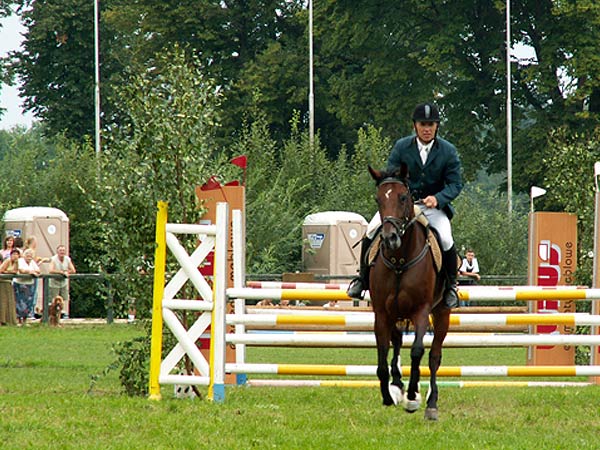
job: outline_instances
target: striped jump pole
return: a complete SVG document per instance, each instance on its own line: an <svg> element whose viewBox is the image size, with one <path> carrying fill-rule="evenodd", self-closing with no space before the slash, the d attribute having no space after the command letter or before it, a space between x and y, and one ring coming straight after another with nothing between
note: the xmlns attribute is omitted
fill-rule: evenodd
<svg viewBox="0 0 600 450"><path fill-rule="evenodd" d="M286 379L257 379L248 381L248 386L253 387L332 387L355 388L378 388L380 384L379 381L373 380L308 380ZM452 381L446 380L437 382L438 387L456 387L460 388L481 387L507 387L511 388L520 387L584 387L591 386L593 383L585 382L553 381L505 381L501 380L495 381ZM425 391L429 385L429 381L421 381L420 384Z"/></svg>
<svg viewBox="0 0 600 450"><path fill-rule="evenodd" d="M240 315L231 314L227 315L227 323L231 325L242 325L274 327L280 325L316 325L345 327L349 329L356 328L372 327L374 323L374 313L362 313L353 314L262 314ZM450 324L455 326L466 325L497 326L520 325L560 325L575 326L600 325L600 316L583 313L566 313L564 314L457 314L450 316Z"/></svg>
<svg viewBox="0 0 600 450"><path fill-rule="evenodd" d="M600 375L600 366L454 366L441 366L436 373L441 377L587 377ZM377 366L359 365L327 365L305 364L226 364L226 371L233 373L285 375L320 376L370 376L375 377ZM428 367L422 366L420 370L421 376L426 377L431 375ZM402 376L409 376L411 368L405 365L401 370Z"/></svg>
<svg viewBox="0 0 600 450"><path fill-rule="evenodd" d="M533 286L511 287L491 286L469 287L459 287L459 299L466 301L523 301L546 300L589 300L600 299L600 289L594 289L574 287L545 287ZM344 290L327 289L323 290L313 289L265 289L243 288L231 288L226 291L229 298L243 298L249 300L260 300L264 299L281 300L311 300L320 301L343 300L352 300ZM371 299L368 295L364 299Z"/></svg>
<svg viewBox="0 0 600 450"><path fill-rule="evenodd" d="M256 346L315 347L329 347L360 348L375 347L375 336L371 333L304 332L288 333L267 333L226 334L226 344L242 344ZM471 335L464 333L458 334L449 334L444 341L445 347L507 347L541 345L549 345L553 346L560 345L600 345L600 335L556 334L542 334L538 335L518 334L479 334ZM403 338L403 347L410 347L415 337L409 334ZM433 335L425 335L423 342L424 346L430 347L433 340Z"/></svg>
<svg viewBox="0 0 600 450"><path fill-rule="evenodd" d="M348 284L321 283L299 282L286 282L264 281L248 281L246 284L247 287L255 289L295 289L328 290L347 290Z"/></svg>

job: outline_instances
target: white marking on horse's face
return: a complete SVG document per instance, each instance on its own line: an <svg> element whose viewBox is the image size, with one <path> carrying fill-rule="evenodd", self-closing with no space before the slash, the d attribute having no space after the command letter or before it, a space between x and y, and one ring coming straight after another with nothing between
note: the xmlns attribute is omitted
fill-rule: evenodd
<svg viewBox="0 0 600 450"><path fill-rule="evenodd" d="M385 192L385 196L388 200L389 199L392 191L391 187L390 189L389 189Z"/></svg>

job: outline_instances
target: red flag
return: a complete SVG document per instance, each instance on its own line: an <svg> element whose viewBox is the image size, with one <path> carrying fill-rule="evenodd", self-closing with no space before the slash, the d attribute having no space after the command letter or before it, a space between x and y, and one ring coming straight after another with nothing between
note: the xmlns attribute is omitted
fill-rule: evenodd
<svg viewBox="0 0 600 450"><path fill-rule="evenodd" d="M209 180L199 188L203 191L207 191L221 188L221 186L215 175L214 177L214 175L209 178Z"/></svg>
<svg viewBox="0 0 600 450"><path fill-rule="evenodd" d="M224 185L226 186L240 186L240 182L238 180L234 180L234 181L229 182Z"/></svg>
<svg viewBox="0 0 600 450"><path fill-rule="evenodd" d="M243 169L247 169L247 157L246 155L243 155L235 157L229 162Z"/></svg>

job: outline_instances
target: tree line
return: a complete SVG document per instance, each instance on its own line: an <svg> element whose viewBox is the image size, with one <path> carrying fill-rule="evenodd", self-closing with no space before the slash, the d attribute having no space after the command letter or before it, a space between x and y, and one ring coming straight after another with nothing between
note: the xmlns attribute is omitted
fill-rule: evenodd
<svg viewBox="0 0 600 450"><path fill-rule="evenodd" d="M2 61L3 79L20 76L25 104L41 121L31 130L0 132L1 181L0 206L49 205L63 209L72 220L72 254L81 271L122 273L116 291L124 306L128 296L149 304L149 282L140 279L137 268L152 257L155 201L168 200L173 221L195 221L203 211L192 190L214 174L225 182L242 176L228 160L243 153L249 158L247 186L248 272L279 272L299 269L302 218L315 211L337 209L357 211L368 218L376 211L366 165L383 166L394 139L410 131L410 113L417 102L434 99L443 111L442 135L457 144L464 166L467 185L456 206L459 212L454 224L458 245L475 247L483 271L499 274L524 274L526 261L526 196L517 195L513 217L506 216L506 196L502 192L506 162L504 5L493 1L465 2L402 2L402 8L388 2L321 1L314 4L316 116L317 140L311 147L306 133L308 81L307 12L305 1L204 1L170 2L107 0L101 1L102 155L93 154L93 3L84 0L24 1L11 3L21 14L27 30L23 48ZM549 188L549 194L538 202L540 208L577 212L580 217L580 256L589 251L593 183L586 164L598 157L598 26L600 6L592 2L513 1L513 42L531 46L535 61L513 60L514 178L516 190L526 192L532 183ZM583 282L591 269L582 256Z"/></svg>

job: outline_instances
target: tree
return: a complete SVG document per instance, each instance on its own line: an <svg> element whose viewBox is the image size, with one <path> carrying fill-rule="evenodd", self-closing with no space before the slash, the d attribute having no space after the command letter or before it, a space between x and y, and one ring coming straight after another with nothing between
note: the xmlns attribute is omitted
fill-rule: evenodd
<svg viewBox="0 0 600 450"><path fill-rule="evenodd" d="M104 270L116 271L124 275L128 294L136 298L138 310L142 315L149 313L151 283L138 274L139 265L151 264L154 253L154 232L157 201L169 201L169 220L182 223L196 223L201 213L196 200L195 187L199 185L223 163L213 144L214 131L218 125L217 107L220 99L219 90L212 79L206 76L197 58L190 57L177 45L172 50L157 54L152 68L137 74L131 74L130 82L122 89L118 114L123 120L113 126L100 161L100 185L104 187L96 205L96 216L100 222L103 242L118 247L118 251L107 251L101 262Z"/></svg>
<svg viewBox="0 0 600 450"><path fill-rule="evenodd" d="M588 256L594 249L594 172L594 164L600 160L600 127L587 132L579 133L573 133L565 128L556 130L550 137L552 151L544 160L545 173L542 185L547 189L547 194L540 200L541 206L552 210L569 212L577 215L578 245L578 265L577 282L586 285L591 285L593 259Z"/></svg>
<svg viewBox="0 0 600 450"><path fill-rule="evenodd" d="M514 201L514 208L512 216L507 216L505 211L506 199L506 194L497 192L504 176L500 174L489 176L480 171L476 180L466 185L460 196L452 203L458 212L452 221L454 239L459 253L464 253L465 249L472 248L476 253L482 274L509 275L524 276L527 272L528 213L527 204L527 197L523 195L516 195Z"/></svg>
<svg viewBox="0 0 600 450"><path fill-rule="evenodd" d="M22 1L22 20L27 29L22 50L11 53L13 70L23 83L19 91L24 100L24 108L34 114L45 122L46 130L54 134L66 132L67 136L82 139L84 135L93 135L94 113L94 50L93 27L93 2L82 0L68 0L46 1Z"/></svg>

